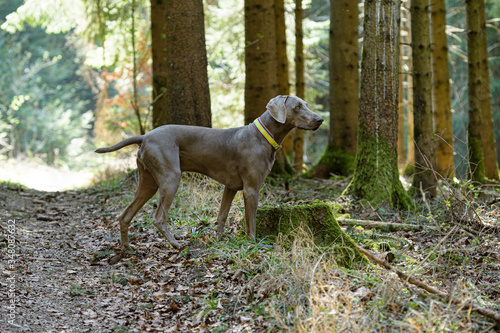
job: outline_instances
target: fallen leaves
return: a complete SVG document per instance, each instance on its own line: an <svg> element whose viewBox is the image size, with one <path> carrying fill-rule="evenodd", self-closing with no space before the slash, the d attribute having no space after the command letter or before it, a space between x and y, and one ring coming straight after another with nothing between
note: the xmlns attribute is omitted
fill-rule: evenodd
<svg viewBox="0 0 500 333"><path fill-rule="evenodd" d="M49 193L45 192L4 190L0 195L10 201L0 204L0 217L7 218L15 214L17 222L17 260L15 270L10 270L0 261L0 274L5 278L17 275L18 314L17 321L21 330L42 331L61 331L77 327L80 332L110 331L153 332L260 331L290 329L300 315L305 316L309 309L310 285L314 279L309 273L297 271L298 261L317 261L317 252L306 258L285 249L258 248L240 239L238 234L242 212L238 204L232 210L225 243L216 241L214 229L218 199L210 198L198 207L173 207L171 224L176 233L189 246L179 250L172 249L151 225L151 217L155 209L153 204L146 205L131 227L131 243L135 248L135 253L123 253L119 248L119 229L116 218L131 198L131 192L118 186L112 189L96 188L91 190ZM449 248L435 249L440 239L424 232L394 232L392 236L406 239L404 246L386 253L387 260L411 269L416 261L427 279L437 279L442 286L450 286L449 281L463 279L476 285L479 291L493 299L499 299L500 246L498 239L492 238L479 243L466 235L457 235ZM334 277L321 286L325 292L321 297L334 297L336 308L327 310L337 317L344 312L340 305L356 305L352 313L359 316L365 306L380 301L380 292L371 281L357 281L356 272L348 276ZM384 307L397 318L410 310L407 305L392 298ZM187 188L180 196L199 195L207 197L206 191L197 193ZM345 282L346 290L332 288L339 280ZM295 309L301 303L307 311L301 314ZM428 261L424 260L433 249L437 253ZM195 216L201 209L205 211L208 217ZM291 189L277 195L295 195ZM278 255L290 262L273 261ZM301 273L308 277L302 281L297 278ZM368 212L372 219L380 215ZM7 297L2 287L0 297ZM276 318L283 315L283 324ZM18 207L14 209L11 202L16 202ZM279 304L282 299L290 303ZM275 308L282 309L272 315ZM320 186L319 181L309 182Z"/></svg>

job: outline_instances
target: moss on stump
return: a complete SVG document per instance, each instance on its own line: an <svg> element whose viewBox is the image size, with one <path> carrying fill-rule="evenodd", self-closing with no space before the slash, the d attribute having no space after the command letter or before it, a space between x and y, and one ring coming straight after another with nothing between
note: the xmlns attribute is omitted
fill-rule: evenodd
<svg viewBox="0 0 500 333"><path fill-rule="evenodd" d="M300 228L312 234L316 245L322 247L333 247L336 258L338 263L343 266L349 267L356 263L363 263L367 261L365 256L359 253L353 240L341 229L334 216L334 210L338 210L338 207L333 207L329 204L316 200L310 204L293 205L267 206L260 207L257 212L257 238L278 236L278 234L291 235L294 230Z"/></svg>

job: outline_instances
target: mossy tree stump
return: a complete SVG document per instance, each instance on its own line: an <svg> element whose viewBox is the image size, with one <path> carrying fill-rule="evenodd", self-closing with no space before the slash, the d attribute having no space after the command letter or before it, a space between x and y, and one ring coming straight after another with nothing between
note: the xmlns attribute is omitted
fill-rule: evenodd
<svg viewBox="0 0 500 333"><path fill-rule="evenodd" d="M333 209L329 204L316 200L310 204L270 206L264 206L259 208L257 212L257 238L271 237L275 237L280 234L289 235L293 235L293 231L300 228L312 234L315 244L320 247L333 247L336 258L338 263L343 266L349 267L356 263L363 263L367 261L366 257L357 251L355 242L341 229L335 218Z"/></svg>

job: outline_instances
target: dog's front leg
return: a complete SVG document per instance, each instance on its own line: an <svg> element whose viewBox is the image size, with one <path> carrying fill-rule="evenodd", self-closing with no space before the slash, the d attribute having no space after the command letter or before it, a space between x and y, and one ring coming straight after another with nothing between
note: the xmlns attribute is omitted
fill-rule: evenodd
<svg viewBox="0 0 500 333"><path fill-rule="evenodd" d="M217 236L219 240L221 240L223 234L225 223L227 219L230 207L233 200L237 192L238 191L232 190L230 189L226 186L223 193L221 204L217 219Z"/></svg>
<svg viewBox="0 0 500 333"><path fill-rule="evenodd" d="M245 211L246 233L248 238L254 240L256 236L256 216L258 204L258 197L260 186L246 186L243 190L244 201Z"/></svg>

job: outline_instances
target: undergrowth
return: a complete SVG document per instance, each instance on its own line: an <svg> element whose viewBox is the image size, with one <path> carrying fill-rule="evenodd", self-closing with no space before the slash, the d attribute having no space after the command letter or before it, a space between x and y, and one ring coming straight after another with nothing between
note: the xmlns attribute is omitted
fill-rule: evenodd
<svg viewBox="0 0 500 333"><path fill-rule="evenodd" d="M454 331L475 332L493 328L493 322L472 312L467 308L450 304L400 280L396 275L372 264L349 269L338 266L331 251L315 247L312 235L299 229L294 231L292 237L280 235L272 245L265 239L256 244L245 239L242 218L244 214L242 195L238 194L233 202L223 240L219 241L215 235L215 223L223 189L221 185L205 177L193 174L185 174L169 213L169 219L175 233L189 239L191 246L196 246L210 256L226 258L230 264L226 269L238 272L247 280L240 294L246 298L246 311L271 323L267 329L271 331L325 332L433 332ZM393 265L454 296L499 311L500 306L498 233L491 232L498 227L499 207L492 203L499 188L489 186L486 200L481 198L485 191L468 183L442 183L440 199L419 201L414 210L404 212L391 210L384 207L363 207L350 198L336 198L354 217L408 223L425 223L438 229L415 232L381 231L369 230L359 227L345 230L360 244L367 244L361 240L373 241L370 246L381 258L391 252ZM329 182L313 187L310 180L297 179L285 184L275 180L265 184L261 191L260 204L272 204L303 199L325 198L325 191L332 190ZM108 202L124 209L133 196L137 176L132 174L121 180L102 183L95 188L106 193ZM156 207L157 197L148 202L135 219L133 232L141 232L153 227L150 221ZM218 295L212 292L206 299L206 313L218 308ZM219 331L232 331L228 324L220 324ZM490 287L485 288L484 283L491 283Z"/></svg>

